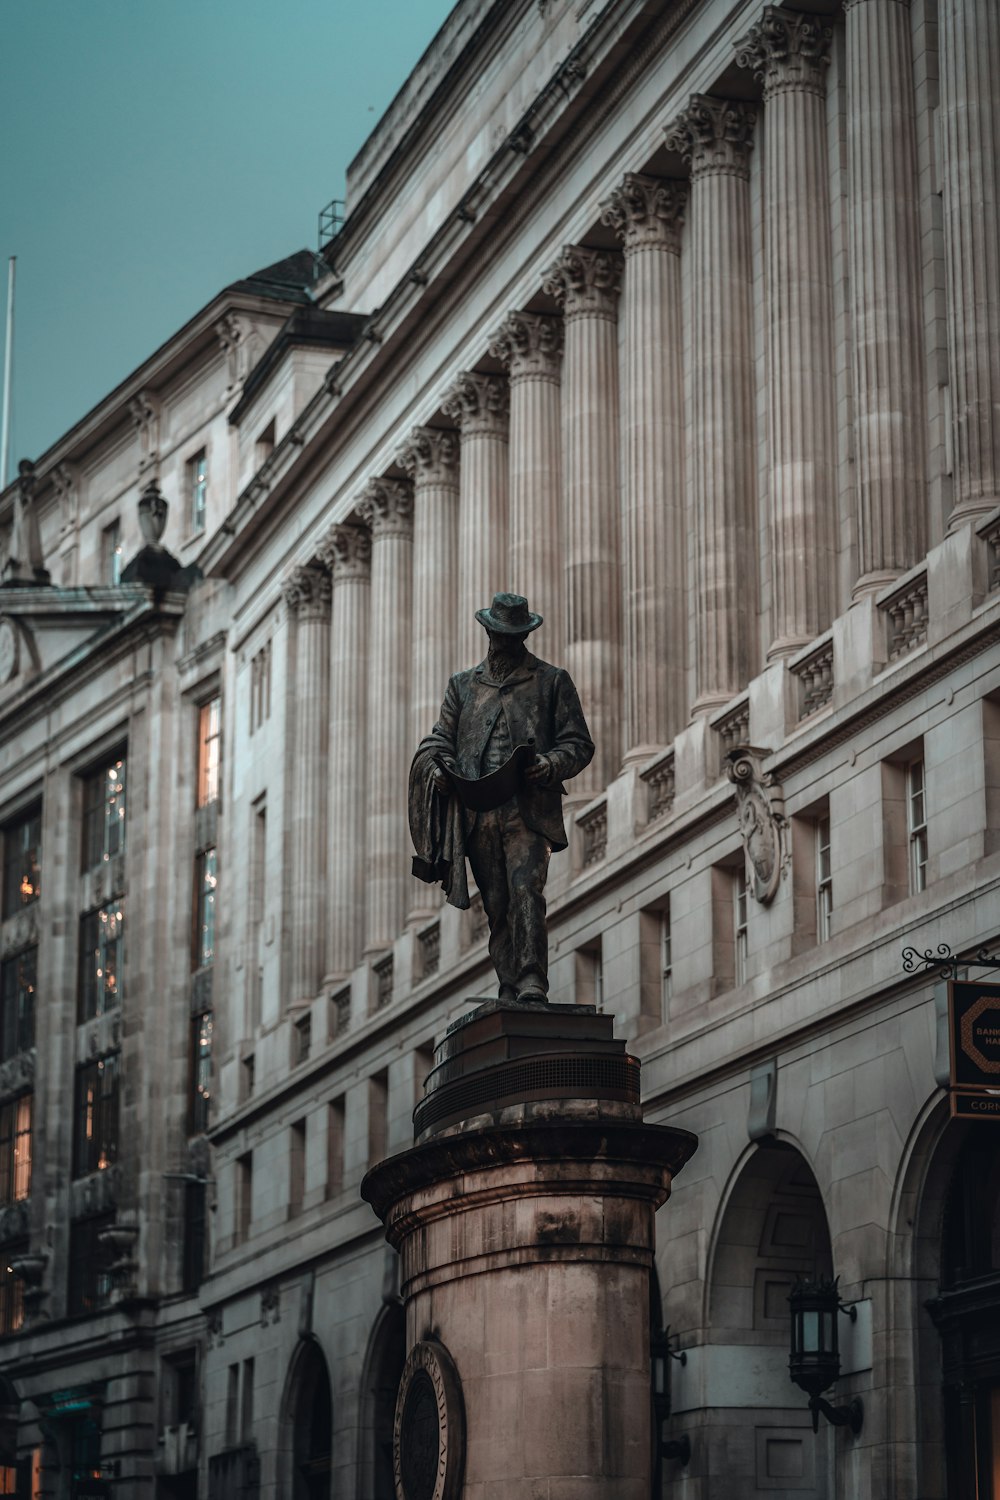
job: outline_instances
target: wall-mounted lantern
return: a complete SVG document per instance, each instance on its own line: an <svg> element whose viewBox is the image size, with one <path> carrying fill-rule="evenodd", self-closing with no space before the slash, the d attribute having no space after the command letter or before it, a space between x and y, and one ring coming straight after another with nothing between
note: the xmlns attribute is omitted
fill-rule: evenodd
<svg viewBox="0 0 1000 1500"><path fill-rule="evenodd" d="M663 1424L671 1415L671 1360L677 1360L683 1367L688 1361L684 1351L677 1352L670 1347L669 1328L660 1332L652 1334L650 1343L654 1433L654 1449L661 1458L674 1459L685 1465L690 1461L691 1452L690 1439L685 1433L680 1439L664 1441L661 1436Z"/></svg>
<svg viewBox="0 0 1000 1500"><path fill-rule="evenodd" d="M791 1312L791 1348L789 1364L790 1379L808 1394L814 1434L818 1431L820 1413L834 1426L849 1426L855 1436L860 1432L863 1420L863 1403L856 1397L847 1405L834 1407L820 1394L836 1382L840 1372L838 1317L843 1314L856 1321L857 1308L841 1303L837 1279L818 1278L814 1281L797 1282L789 1296Z"/></svg>

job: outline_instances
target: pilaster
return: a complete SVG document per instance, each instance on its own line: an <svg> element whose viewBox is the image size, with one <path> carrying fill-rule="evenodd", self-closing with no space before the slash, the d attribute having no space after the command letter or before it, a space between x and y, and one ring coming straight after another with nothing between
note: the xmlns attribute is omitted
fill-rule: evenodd
<svg viewBox="0 0 1000 1500"><path fill-rule="evenodd" d="M694 600L696 652L696 715L709 713L738 693L756 669L757 553L755 534L756 465L753 401L749 163L756 112L748 104L696 95L667 131L667 145L691 162L690 234L692 318L691 394L693 438L690 450L695 537Z"/></svg>
<svg viewBox="0 0 1000 1500"><path fill-rule="evenodd" d="M628 174L602 207L602 221L615 229L624 247L621 434L622 446L622 536L624 657L624 761L644 760L659 745L666 744L687 720L686 649L687 625L685 587L687 556L684 520L684 431L680 260L681 234L688 194L686 183Z"/></svg>
<svg viewBox="0 0 1000 1500"><path fill-rule="evenodd" d="M412 606L413 497L409 482L377 477L367 483L356 506L372 537L368 749L367 889L366 898L365 949L370 952L386 949L404 926L408 888L407 831L407 770L413 747L410 743L409 683Z"/></svg>
<svg viewBox="0 0 1000 1500"><path fill-rule="evenodd" d="M767 5L761 19L737 45L737 62L760 77L764 84L766 148L763 163L766 317L769 389L768 420L770 566L772 583L769 659L788 656L824 630L831 619L835 551L835 463L832 268L832 248L826 151L825 80L832 31L818 18Z"/></svg>
<svg viewBox="0 0 1000 1500"><path fill-rule="evenodd" d="M927 546L924 391L921 342L921 263L918 231L915 112L910 35L910 7L899 0L845 0L848 173L848 226L855 407L855 460L860 576L854 587L855 597L876 591L922 558Z"/></svg>
<svg viewBox="0 0 1000 1500"><path fill-rule="evenodd" d="M461 430L461 454L458 540L458 586L457 657L454 669L470 666L482 659L486 643L481 629L474 619L476 611L490 604L495 592L507 589L508 506L509 502L508 457L509 392L506 379L478 372L460 373L441 403L443 411Z"/></svg>
<svg viewBox="0 0 1000 1500"><path fill-rule="evenodd" d="M597 750L593 761L574 782L572 791L585 799L605 786L619 766L621 734L620 585L618 494L618 426L617 309L621 280L621 259L616 253L569 245L545 274L544 289L561 303L565 321L562 424L563 442L563 535L565 605L565 663L576 683Z"/></svg>
<svg viewBox="0 0 1000 1500"><path fill-rule="evenodd" d="M367 723L369 664L368 655L371 569L371 536L364 526L345 524L332 526L320 544L318 554L330 573L332 592L330 642L329 747L327 778L329 825L327 868L327 977L343 979L360 960L364 943L367 824L365 789L367 778Z"/></svg>
<svg viewBox="0 0 1000 1500"><path fill-rule="evenodd" d="M950 521L952 529L1000 504L1000 188L1000 10L994 0L939 0L938 15L940 72L941 170L947 274L947 328L954 448L954 505Z"/></svg>
<svg viewBox="0 0 1000 1500"><path fill-rule="evenodd" d="M289 770L292 791L290 855L291 896L289 1000L293 1005L312 1000L319 990L325 964L325 909L328 711L331 582L323 568L312 564L294 568L281 587L294 629L295 693L294 726L285 747L291 763Z"/></svg>
<svg viewBox="0 0 1000 1500"><path fill-rule="evenodd" d="M509 589L524 595L545 618L543 655L557 661L563 652L562 561L560 513L561 503L561 378L563 343L563 320L552 315L515 312L508 315L490 342L490 353L506 365L510 383L510 442Z"/></svg>

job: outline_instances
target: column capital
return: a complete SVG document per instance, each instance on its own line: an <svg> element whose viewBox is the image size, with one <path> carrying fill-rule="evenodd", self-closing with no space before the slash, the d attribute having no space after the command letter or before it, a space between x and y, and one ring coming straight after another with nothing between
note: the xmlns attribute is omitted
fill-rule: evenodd
<svg viewBox="0 0 1000 1500"><path fill-rule="evenodd" d="M824 71L829 63L832 28L822 23L822 18L798 13L778 6L765 6L762 18L735 44L738 65L751 71L763 82L765 100L779 92L795 91L824 94Z"/></svg>
<svg viewBox="0 0 1000 1500"><path fill-rule="evenodd" d="M443 485L458 486L459 444L455 433L450 430L417 426L412 429L397 454L397 461L406 471L415 485Z"/></svg>
<svg viewBox="0 0 1000 1500"><path fill-rule="evenodd" d="M321 620L328 617L332 590L330 576L320 567L314 564L295 566L282 582L282 594L290 614L303 621Z"/></svg>
<svg viewBox="0 0 1000 1500"><path fill-rule="evenodd" d="M509 409L509 390L507 381L501 377L473 371L460 373L442 399L442 410L460 429L463 436L482 435L506 438Z"/></svg>
<svg viewBox="0 0 1000 1500"><path fill-rule="evenodd" d="M357 509L362 520L370 530L373 541L393 536L411 539L413 530L413 504L412 487L408 481L378 477L368 481L358 498Z"/></svg>
<svg viewBox="0 0 1000 1500"><path fill-rule="evenodd" d="M622 240L626 257L633 251L649 248L661 248L680 254L680 235L688 193L686 182L631 173L627 173L620 184L601 205L601 221L613 228Z"/></svg>
<svg viewBox="0 0 1000 1500"><path fill-rule="evenodd" d="M692 95L688 105L666 129L666 146L691 162L692 180L709 175L732 175L747 179L749 175L749 156L756 117L755 108L743 102L718 99L703 95Z"/></svg>
<svg viewBox="0 0 1000 1500"><path fill-rule="evenodd" d="M333 586L345 580L361 579L367 580L370 574L371 536L366 527L349 523L340 523L331 526L321 541L317 550L319 558L329 571Z"/></svg>
<svg viewBox="0 0 1000 1500"><path fill-rule="evenodd" d="M546 271L543 280L543 290L561 303L567 320L584 315L615 319L621 283L621 259L618 253L578 246L564 246L557 260Z"/></svg>
<svg viewBox="0 0 1000 1500"><path fill-rule="evenodd" d="M561 317L548 314L536 314L524 312L510 312L491 338L489 353L506 364L512 382L524 379L542 379L559 383L563 342L563 326Z"/></svg>

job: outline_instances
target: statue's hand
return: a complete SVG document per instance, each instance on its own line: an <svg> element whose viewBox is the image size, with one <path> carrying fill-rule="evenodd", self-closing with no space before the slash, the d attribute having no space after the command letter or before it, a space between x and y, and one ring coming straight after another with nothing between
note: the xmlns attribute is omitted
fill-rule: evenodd
<svg viewBox="0 0 1000 1500"><path fill-rule="evenodd" d="M543 754L536 754L533 760L527 767L524 773L526 780L530 783L538 785L545 785L551 780L552 770L549 758Z"/></svg>
<svg viewBox="0 0 1000 1500"><path fill-rule="evenodd" d="M439 766L435 766L431 774L431 779L434 790L443 795L447 795L450 791L450 782L444 770Z"/></svg>

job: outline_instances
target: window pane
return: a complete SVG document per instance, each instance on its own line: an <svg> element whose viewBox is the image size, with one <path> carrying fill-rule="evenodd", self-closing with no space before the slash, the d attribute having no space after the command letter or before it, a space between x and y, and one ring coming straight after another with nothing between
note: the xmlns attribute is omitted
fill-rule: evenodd
<svg viewBox="0 0 1000 1500"><path fill-rule="evenodd" d="M213 1016L210 1011L195 1018L194 1027L193 1088L191 1125L193 1133L202 1132L208 1128L213 1073L212 1060Z"/></svg>
<svg viewBox="0 0 1000 1500"><path fill-rule="evenodd" d="M196 861L197 896L194 964L197 969L211 964L214 959L215 914L217 885L217 850L212 848L201 852Z"/></svg>
<svg viewBox="0 0 1000 1500"><path fill-rule="evenodd" d="M218 697L201 707L199 718L198 806L203 806L218 798L219 788L221 703Z"/></svg>
<svg viewBox="0 0 1000 1500"><path fill-rule="evenodd" d="M119 1124L119 1059L116 1054L77 1069L74 1153L74 1176L78 1177L107 1168L117 1160Z"/></svg>
<svg viewBox="0 0 1000 1500"><path fill-rule="evenodd" d="M3 917L10 916L22 907L38 899L40 894L41 808L37 807L23 818L5 827L4 835Z"/></svg>
<svg viewBox="0 0 1000 1500"><path fill-rule="evenodd" d="M104 1014L121 1003L124 938L124 899L85 915L81 920L78 1020L83 1021Z"/></svg>
<svg viewBox="0 0 1000 1500"><path fill-rule="evenodd" d="M0 971L0 1007L2 1014L0 1021L0 1062L32 1048L35 1040L35 995L37 976L37 948L32 947L4 962Z"/></svg>
<svg viewBox="0 0 1000 1500"><path fill-rule="evenodd" d="M12 1334L22 1327L24 1319L23 1296L23 1281L12 1272L11 1265L14 1260L29 1253L29 1245L26 1240L6 1244L0 1257L0 1335Z"/></svg>
<svg viewBox="0 0 1000 1500"><path fill-rule="evenodd" d="M84 780L84 801L82 869L86 871L124 851L125 846L126 788L126 763L124 757L118 757Z"/></svg>

